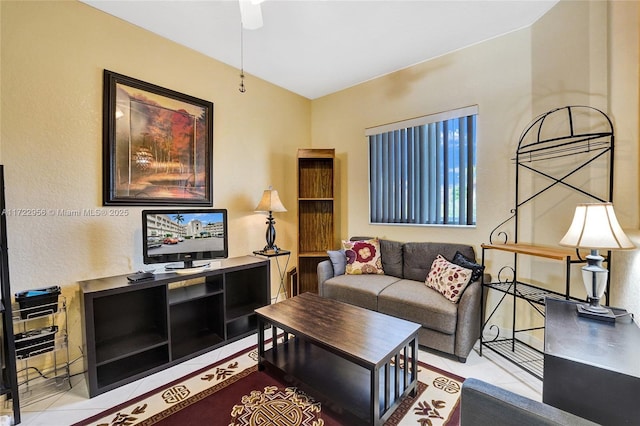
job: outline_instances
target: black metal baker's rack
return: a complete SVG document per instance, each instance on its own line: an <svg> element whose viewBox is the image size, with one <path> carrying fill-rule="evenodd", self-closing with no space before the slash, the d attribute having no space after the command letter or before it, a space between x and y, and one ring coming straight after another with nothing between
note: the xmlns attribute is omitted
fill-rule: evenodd
<svg viewBox="0 0 640 426"><path fill-rule="evenodd" d="M515 205L509 217L494 228L489 237L490 243L482 245L482 264L485 265L486 251L491 250L505 251L513 254L513 263L500 268L495 281L482 283L486 289L501 293L496 305L488 313L485 304L485 292L483 292L482 309L483 326L480 341L480 356L484 347L519 366L539 379L543 377L543 352L518 336L544 327L516 328L517 307L516 300L524 300L534 311L544 317L545 311L545 299L549 297L559 299L578 299L570 295L570 282L571 264L585 263L583 254L555 246L540 246L520 241L519 231L522 209L544 194L560 186L568 188L591 202L613 201L613 178L614 130L610 119L603 111L587 106L567 106L551 110L535 118L524 130L519 140L516 155L513 159L516 166L515 187ZM562 262L565 267L565 292L554 291L519 279L518 256L535 256ZM598 166L607 168L606 188L599 191L587 190L572 181L572 177ZM507 297L513 298L511 332L502 332L499 325L491 324L492 319ZM522 187L523 173L542 178L549 183L539 189L526 192ZM609 303L611 285L607 282L605 303ZM611 252L607 252L606 261L608 269ZM486 331L492 331L493 337L485 338ZM507 229L513 226L511 242ZM557 163L569 167L556 167Z"/></svg>

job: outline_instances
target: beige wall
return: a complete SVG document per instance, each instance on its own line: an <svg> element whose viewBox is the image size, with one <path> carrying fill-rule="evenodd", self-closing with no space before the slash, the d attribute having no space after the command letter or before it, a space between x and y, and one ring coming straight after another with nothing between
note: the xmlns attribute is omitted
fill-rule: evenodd
<svg viewBox="0 0 640 426"><path fill-rule="evenodd" d="M290 211L277 216L278 243L281 247L295 248L295 149L310 145L310 101L248 75L246 94L238 93L239 71L78 2L23 2L1 1L1 117L0 162L5 165L7 208L92 209L102 207L102 71L107 69L214 102L214 207L230 209L230 256L244 255L265 245L265 215L252 212L269 184L279 190L282 201ZM140 207L131 207L127 217L61 217L54 214L41 217L7 216L11 292L60 284L70 303L71 346L73 351L81 344L76 281L126 273L142 268Z"/></svg>
<svg viewBox="0 0 640 426"><path fill-rule="evenodd" d="M632 233L638 229L638 2L562 1L531 27L503 36L324 97L313 102L312 139L313 147L335 146L339 162L338 177L339 211L336 244L343 238L354 235L369 235L404 241L450 241L471 243L480 255L480 244L488 241L491 230L509 216L515 200L515 167L512 161L521 132L534 117L553 108L569 105L589 105L603 110L611 116L615 126L616 138L614 202L622 225ZM477 226L473 228L456 228L370 225L368 221L368 158L365 128L465 106L479 104L477 178ZM535 207L534 216L544 222L544 226L522 225L540 242L551 244L560 240L571 220L575 203L588 200L564 199L566 193L558 196L542 199ZM613 259L626 259L613 267L612 304L640 313L638 268L626 253L616 253ZM529 268L545 271L539 281L564 283L563 267L534 263ZM583 293L580 273L576 270L572 288ZM490 264L493 275L497 272L498 264Z"/></svg>
<svg viewBox="0 0 640 426"><path fill-rule="evenodd" d="M611 1L609 9L610 25L608 29L609 65L609 106L616 129L615 181L614 200L618 217L621 223L638 248L640 248L640 217L639 209L640 201L640 71L640 2ZM632 251L613 253L612 269L613 305L621 306L635 313L636 322L640 324L640 249Z"/></svg>
<svg viewBox="0 0 640 426"><path fill-rule="evenodd" d="M530 45L530 30L523 30L424 63L313 101L313 147L335 145L340 163L340 194L338 239L353 235L372 235L404 241L412 240L470 242L478 248L501 217L505 219L513 201L512 168L510 160L520 131L530 116L530 51L522 47ZM479 104L477 167L478 207L477 227L468 228L369 225L368 220L368 163L367 140L364 134L365 128L466 106ZM495 176L502 176L497 183Z"/></svg>

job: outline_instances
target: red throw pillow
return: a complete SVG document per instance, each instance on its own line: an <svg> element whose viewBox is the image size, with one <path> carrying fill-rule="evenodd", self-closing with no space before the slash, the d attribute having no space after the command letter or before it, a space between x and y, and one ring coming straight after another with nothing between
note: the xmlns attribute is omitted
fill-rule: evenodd
<svg viewBox="0 0 640 426"><path fill-rule="evenodd" d="M346 274L384 274L381 258L379 240L377 239L350 241L343 241L342 244L347 259L346 270Z"/></svg>

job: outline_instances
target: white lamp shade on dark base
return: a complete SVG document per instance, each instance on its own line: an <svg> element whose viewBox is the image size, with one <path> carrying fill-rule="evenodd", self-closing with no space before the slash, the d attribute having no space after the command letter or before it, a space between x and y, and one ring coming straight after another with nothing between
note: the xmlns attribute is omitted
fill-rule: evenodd
<svg viewBox="0 0 640 426"><path fill-rule="evenodd" d="M600 305L600 301L608 285L608 270L602 267L603 257L599 255L598 250L627 250L635 248L620 226L615 215L612 203L587 203L577 205L572 222L567 232L560 242L560 245L578 248L590 248L591 254L587 256L587 264L582 269L583 279L589 303L578 305L578 315L595 319L614 322L616 317L611 310Z"/></svg>

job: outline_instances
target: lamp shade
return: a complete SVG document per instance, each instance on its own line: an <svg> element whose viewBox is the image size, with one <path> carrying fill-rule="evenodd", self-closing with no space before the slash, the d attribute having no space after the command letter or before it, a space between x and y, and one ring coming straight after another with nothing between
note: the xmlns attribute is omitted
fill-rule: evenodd
<svg viewBox="0 0 640 426"><path fill-rule="evenodd" d="M612 203L593 203L577 204L573 220L567 232L560 242L560 245L579 248L617 250L634 249L634 245L621 228L617 220Z"/></svg>
<svg viewBox="0 0 640 426"><path fill-rule="evenodd" d="M271 187L264 191L261 199L258 205L255 209L256 212L286 212L286 209L279 198L278 191L273 189Z"/></svg>

